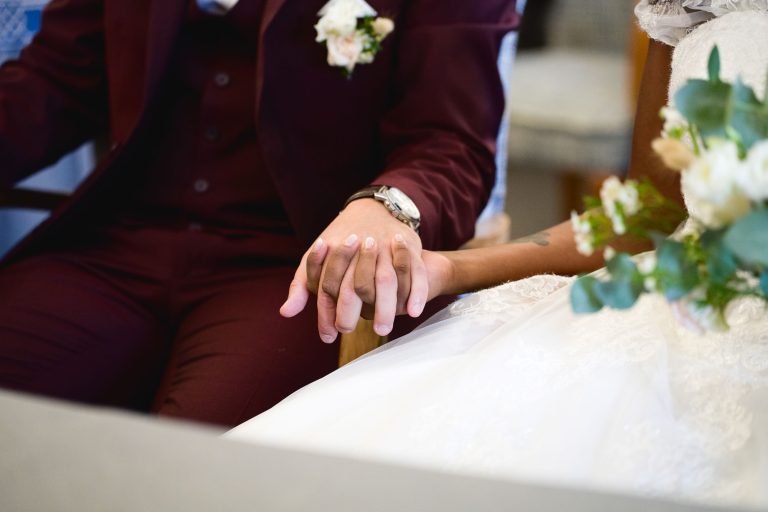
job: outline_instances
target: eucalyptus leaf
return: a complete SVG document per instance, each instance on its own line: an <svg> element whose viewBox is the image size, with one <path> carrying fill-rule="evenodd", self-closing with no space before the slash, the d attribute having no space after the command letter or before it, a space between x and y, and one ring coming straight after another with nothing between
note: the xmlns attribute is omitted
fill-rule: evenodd
<svg viewBox="0 0 768 512"><path fill-rule="evenodd" d="M642 287L635 284L632 280L626 279L613 280L602 282L597 282L594 286L593 290L598 299L605 305L612 308L622 310L631 308L636 302L642 291Z"/></svg>
<svg viewBox="0 0 768 512"><path fill-rule="evenodd" d="M574 312L578 314L593 313L602 309L603 303L597 297L594 291L594 286L600 282L597 279L589 275L578 277L571 287L570 294L571 305Z"/></svg>
<svg viewBox="0 0 768 512"><path fill-rule="evenodd" d="M666 298L671 301L679 300L693 290L699 283L699 274L696 264L689 259L684 245L679 242L667 239L657 248L657 271L660 275L658 282Z"/></svg>
<svg viewBox="0 0 768 512"><path fill-rule="evenodd" d="M708 273L711 280L718 285L725 285L735 274L738 268L736 259L730 249L724 244L725 229L718 230L708 230L701 236L700 243L705 255Z"/></svg>
<svg viewBox="0 0 768 512"><path fill-rule="evenodd" d="M729 228L724 238L724 243L738 259L747 264L751 265L768 266L768 210L762 209L741 218Z"/></svg>
<svg viewBox="0 0 768 512"><path fill-rule="evenodd" d="M606 267L608 271L614 279L621 279L631 280L640 275L635 263L631 257L626 253L618 253L606 263Z"/></svg>
<svg viewBox="0 0 768 512"><path fill-rule="evenodd" d="M692 79L679 89L674 98L675 104L682 115L686 117L689 122L697 127L704 138L713 137L726 137L725 127L729 124L729 108L731 100L732 85L722 82L711 82L706 80Z"/></svg>
<svg viewBox="0 0 768 512"><path fill-rule="evenodd" d="M698 131L705 140L712 137L728 138L738 143L743 151L746 151L759 140L768 138L768 106L758 98L754 91L739 79L733 84L718 80L690 80L675 94L675 103L678 109Z"/></svg>
<svg viewBox="0 0 768 512"><path fill-rule="evenodd" d="M709 80L714 82L720 80L720 58L719 49L716 44L711 51L708 61L708 70Z"/></svg>

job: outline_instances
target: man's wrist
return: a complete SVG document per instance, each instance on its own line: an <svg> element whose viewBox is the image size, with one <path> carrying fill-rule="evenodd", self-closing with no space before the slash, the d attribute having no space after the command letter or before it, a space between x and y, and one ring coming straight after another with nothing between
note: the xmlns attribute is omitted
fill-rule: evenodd
<svg viewBox="0 0 768 512"><path fill-rule="evenodd" d="M418 208L412 200L403 192L397 188L384 185L373 185L362 189L351 195L345 203L345 208L351 203L358 200L366 198L376 200L381 204L398 220L409 226L417 232L421 221L421 216Z"/></svg>

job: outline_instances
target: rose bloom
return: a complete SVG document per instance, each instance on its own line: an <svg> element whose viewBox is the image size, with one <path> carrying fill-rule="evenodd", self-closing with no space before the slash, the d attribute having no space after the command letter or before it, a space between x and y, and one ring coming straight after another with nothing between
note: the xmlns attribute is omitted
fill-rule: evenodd
<svg viewBox="0 0 768 512"><path fill-rule="evenodd" d="M376 16L376 12L368 3L363 0L332 0L322 8L319 13L321 18L315 27L317 31L317 35L316 42L322 42L327 40L332 36L349 36L353 35L357 27L358 19L369 16Z"/></svg>
<svg viewBox="0 0 768 512"><path fill-rule="evenodd" d="M657 138L652 143L652 150L659 156L666 167L672 170L681 171L685 169L691 165L694 159L694 155L688 146L679 140L670 138Z"/></svg>
<svg viewBox="0 0 768 512"><path fill-rule="evenodd" d="M691 216L711 228L719 228L730 223L748 213L751 208L750 201L738 184L745 179L742 175L746 172L746 166L739 160L737 146L731 142L724 142L715 145L694 161L692 165L682 173L682 188L688 210Z"/></svg>
<svg viewBox="0 0 768 512"><path fill-rule="evenodd" d="M327 41L328 53L328 63L332 66L344 67L351 72L359 61L364 48L364 43L363 36L357 32L350 36L330 36Z"/></svg>
<svg viewBox="0 0 768 512"><path fill-rule="evenodd" d="M381 17L376 19L373 23L373 29L379 39L383 39L391 33L394 29L394 22L390 19Z"/></svg>
<svg viewBox="0 0 768 512"><path fill-rule="evenodd" d="M739 185L744 194L753 201L758 202L762 202L768 199L768 141L761 141L754 145L750 150L744 165L744 172L739 174Z"/></svg>

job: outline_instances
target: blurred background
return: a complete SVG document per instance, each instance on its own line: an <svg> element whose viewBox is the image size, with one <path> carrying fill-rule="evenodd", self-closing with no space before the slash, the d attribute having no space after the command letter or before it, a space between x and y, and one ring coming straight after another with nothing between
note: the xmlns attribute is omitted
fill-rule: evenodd
<svg viewBox="0 0 768 512"><path fill-rule="evenodd" d="M508 94L509 123L506 207L512 238L527 235L566 219L572 209L580 209L583 194L596 194L600 183L610 174L624 175L627 166L637 90L648 41L638 32L633 15L635 0L528 0Z"/></svg>

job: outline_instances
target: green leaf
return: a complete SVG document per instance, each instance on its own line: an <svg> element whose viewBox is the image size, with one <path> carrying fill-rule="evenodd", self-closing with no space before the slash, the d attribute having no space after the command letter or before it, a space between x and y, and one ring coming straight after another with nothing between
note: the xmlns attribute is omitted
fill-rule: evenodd
<svg viewBox="0 0 768 512"><path fill-rule="evenodd" d="M727 121L729 126L725 130L729 133L729 127L739 135L735 140L744 153L757 142L768 136L768 113L752 88L744 84L740 77L733 84L730 116ZM729 139L734 135L730 132Z"/></svg>
<svg viewBox="0 0 768 512"><path fill-rule="evenodd" d="M689 80L675 95L675 102L679 110L698 131L705 140L712 137L726 138L739 142L742 147L742 151L746 151L758 141L768 137L768 107L758 99L754 91L738 78L733 85L722 81Z"/></svg>
<svg viewBox="0 0 768 512"><path fill-rule="evenodd" d="M657 270L658 274L657 281L667 299L673 301L681 299L696 287L699 282L699 276L696 264L689 259L684 244L673 240L665 240L657 250Z"/></svg>
<svg viewBox="0 0 768 512"><path fill-rule="evenodd" d="M690 123L696 125L703 137L726 137L725 126L729 124L729 106L731 99L732 85L722 82L713 82L697 79L692 79L679 89L675 96L674 101L682 115L686 117Z"/></svg>
<svg viewBox="0 0 768 512"><path fill-rule="evenodd" d="M716 44L711 51L708 62L708 68L709 80L713 82L720 81L720 60L719 49Z"/></svg>
<svg viewBox="0 0 768 512"><path fill-rule="evenodd" d="M724 243L724 238L726 230L709 230L704 233L700 240L700 244L706 259L707 268L711 281L719 285L725 285L735 274L738 268L736 260L732 252Z"/></svg>
<svg viewBox="0 0 768 512"><path fill-rule="evenodd" d="M600 282L591 275L586 275L578 278L573 284L570 291L570 298L573 311L578 314L591 313L596 312L603 308L603 303L599 300L594 292L594 286Z"/></svg>
<svg viewBox="0 0 768 512"><path fill-rule="evenodd" d="M606 265L608 271L613 278L623 280L623 279L630 280L639 275L636 264L628 254L624 253L617 253Z"/></svg>
<svg viewBox="0 0 768 512"><path fill-rule="evenodd" d="M761 273L760 280L760 288L764 296L768 297L768 271Z"/></svg>
<svg viewBox="0 0 768 512"><path fill-rule="evenodd" d="M735 255L738 259L747 264L752 265L768 266L768 210L763 209L754 212L740 219L729 228L724 238L724 243Z"/></svg>
<svg viewBox="0 0 768 512"><path fill-rule="evenodd" d="M602 282L598 281L594 286L593 290L597 298L605 305L612 308L622 310L631 308L636 302L642 291L642 287L635 284L632 280L624 279Z"/></svg>

